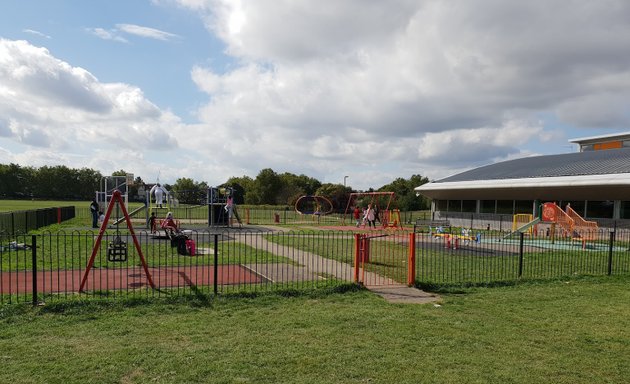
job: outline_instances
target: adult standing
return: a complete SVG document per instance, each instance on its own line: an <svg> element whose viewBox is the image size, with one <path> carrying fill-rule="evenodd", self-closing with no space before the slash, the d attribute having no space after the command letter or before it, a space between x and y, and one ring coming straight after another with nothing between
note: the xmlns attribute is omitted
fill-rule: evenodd
<svg viewBox="0 0 630 384"><path fill-rule="evenodd" d="M92 228L98 228L99 209L99 205L95 198L93 199L90 205L90 210L92 217Z"/></svg>
<svg viewBox="0 0 630 384"><path fill-rule="evenodd" d="M364 218L367 222L369 227L375 228L375 213L372 204L368 204L367 211L366 209Z"/></svg>
<svg viewBox="0 0 630 384"><path fill-rule="evenodd" d="M156 204L159 208L162 208L164 196L168 193L168 191L158 183L152 187L150 191L150 195L154 195L155 196Z"/></svg>

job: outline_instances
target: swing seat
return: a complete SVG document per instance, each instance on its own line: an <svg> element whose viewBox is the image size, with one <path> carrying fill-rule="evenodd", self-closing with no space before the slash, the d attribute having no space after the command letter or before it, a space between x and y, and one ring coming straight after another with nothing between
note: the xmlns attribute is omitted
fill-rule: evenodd
<svg viewBox="0 0 630 384"><path fill-rule="evenodd" d="M127 261L128 252L127 251L127 244L118 237L113 241L108 244L108 261L113 262L122 262Z"/></svg>

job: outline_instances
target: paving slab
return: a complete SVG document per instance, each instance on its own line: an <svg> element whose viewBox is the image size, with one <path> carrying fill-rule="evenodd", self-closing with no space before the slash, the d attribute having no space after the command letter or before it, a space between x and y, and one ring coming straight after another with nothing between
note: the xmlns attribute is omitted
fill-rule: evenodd
<svg viewBox="0 0 630 384"><path fill-rule="evenodd" d="M379 295L389 302L394 303L423 304L440 302L441 298L437 295L420 290L419 289L402 285L394 286L389 285L387 286L366 286L370 291Z"/></svg>

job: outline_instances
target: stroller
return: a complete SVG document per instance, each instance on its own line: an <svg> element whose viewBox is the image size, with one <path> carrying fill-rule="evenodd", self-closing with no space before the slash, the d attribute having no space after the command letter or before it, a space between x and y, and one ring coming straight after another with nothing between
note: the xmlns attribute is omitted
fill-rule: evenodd
<svg viewBox="0 0 630 384"><path fill-rule="evenodd" d="M188 236L181 233L179 233L171 237L171 247L176 248L179 255L188 256L194 256L196 253L196 246L195 241Z"/></svg>

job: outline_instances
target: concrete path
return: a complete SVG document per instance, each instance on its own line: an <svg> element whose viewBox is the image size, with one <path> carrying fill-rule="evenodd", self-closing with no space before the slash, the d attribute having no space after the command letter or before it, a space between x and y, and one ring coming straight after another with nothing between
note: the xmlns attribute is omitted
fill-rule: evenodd
<svg viewBox="0 0 630 384"><path fill-rule="evenodd" d="M338 279L348 281L354 281L354 266L327 258L291 247L281 245L267 241L262 235L248 233L241 235L235 235L235 240L255 248L271 252L277 255L293 260L301 266L289 265L282 269L275 268L271 269L267 264L259 265L247 265L248 268L273 281L291 279L297 276L301 278L309 276L313 279L321 278L325 276L332 276ZM435 302L441 300L439 296L422 291L413 287L409 287L391 279L372 272L360 270L360 275L366 283L366 288L382 297L386 300L393 303L410 303L421 304Z"/></svg>

